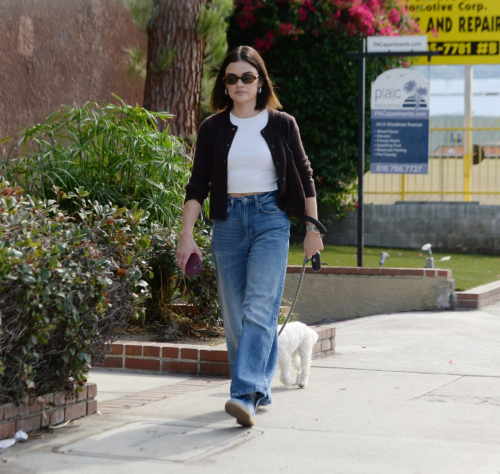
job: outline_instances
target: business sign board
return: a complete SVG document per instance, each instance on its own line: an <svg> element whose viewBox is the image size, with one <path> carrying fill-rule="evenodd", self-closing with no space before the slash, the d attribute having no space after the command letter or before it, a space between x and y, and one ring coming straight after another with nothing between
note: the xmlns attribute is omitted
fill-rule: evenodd
<svg viewBox="0 0 500 474"><path fill-rule="evenodd" d="M477 64L500 64L500 0L407 0L406 7L411 16L415 19L423 33L428 36L429 51L439 51L442 55L432 58L431 65L454 64L470 65ZM427 58L418 58L414 64L429 65Z"/></svg>
<svg viewBox="0 0 500 474"><path fill-rule="evenodd" d="M402 174L428 174L429 140L429 99L430 95L429 84L426 78L419 73L409 69L393 69L383 73L372 83L371 94L371 143L370 172L375 173Z"/></svg>
<svg viewBox="0 0 500 474"><path fill-rule="evenodd" d="M371 36L367 38L367 51L371 53L380 52L428 52L428 41L427 36L420 35L418 36Z"/></svg>

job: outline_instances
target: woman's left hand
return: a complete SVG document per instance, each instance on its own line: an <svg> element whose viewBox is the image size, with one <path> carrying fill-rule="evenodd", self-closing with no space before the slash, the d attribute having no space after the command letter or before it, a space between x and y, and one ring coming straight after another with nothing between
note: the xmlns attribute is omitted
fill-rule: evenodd
<svg viewBox="0 0 500 474"><path fill-rule="evenodd" d="M306 255L309 260L319 251L322 251L324 248L321 235L317 233L311 231L307 231L304 242L304 250Z"/></svg>

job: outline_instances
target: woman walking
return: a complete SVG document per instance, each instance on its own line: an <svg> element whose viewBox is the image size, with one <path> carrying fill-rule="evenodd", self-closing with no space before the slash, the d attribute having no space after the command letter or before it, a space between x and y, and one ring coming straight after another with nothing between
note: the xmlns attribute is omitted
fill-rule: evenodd
<svg viewBox="0 0 500 474"><path fill-rule="evenodd" d="M184 271L190 255L195 252L202 259L202 253L193 238L193 227L205 199L210 194L210 217L213 221L212 250L218 284L231 373L231 398L224 408L241 426L254 426L256 407L269 405L272 400L270 386L277 367L278 355L277 319L285 281L290 225L282 200L286 185L286 157L284 137L292 150L306 197L306 214L317 219L316 198L311 166L302 146L297 125L293 117L284 113L280 116L276 110L281 107L261 56L251 47L241 45L228 53L219 71L212 94L212 109L220 111L204 120L199 129L192 174L186 189L183 223L176 255L178 265ZM304 243L305 253L309 258L324 247L320 235L315 226L308 226Z"/></svg>

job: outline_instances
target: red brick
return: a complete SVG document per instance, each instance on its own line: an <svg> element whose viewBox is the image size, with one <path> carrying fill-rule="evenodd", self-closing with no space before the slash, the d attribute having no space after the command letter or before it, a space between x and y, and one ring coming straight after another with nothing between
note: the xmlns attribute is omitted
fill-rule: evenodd
<svg viewBox="0 0 500 474"><path fill-rule="evenodd" d="M66 405L73 404L76 402L76 394L77 393L68 391L65 395L65 403Z"/></svg>
<svg viewBox="0 0 500 474"><path fill-rule="evenodd" d="M403 270L401 269L396 268L392 269L392 275L395 276L399 275L403 275Z"/></svg>
<svg viewBox="0 0 500 474"><path fill-rule="evenodd" d="M337 270L337 267L333 267L330 266L326 267L325 266L326 273L329 274L336 274Z"/></svg>
<svg viewBox="0 0 500 474"><path fill-rule="evenodd" d="M31 403L33 404L29 405L29 412L30 414L40 412L42 408L41 404L39 403Z"/></svg>
<svg viewBox="0 0 500 474"><path fill-rule="evenodd" d="M195 374L198 373L198 364L196 363L183 362L171 361L163 361L162 366L162 371L170 372Z"/></svg>
<svg viewBox="0 0 500 474"><path fill-rule="evenodd" d="M344 267L338 267L337 272L339 274L346 274L348 273L348 269Z"/></svg>
<svg viewBox="0 0 500 474"><path fill-rule="evenodd" d="M414 269L414 275L417 276L424 276L424 269Z"/></svg>
<svg viewBox="0 0 500 474"><path fill-rule="evenodd" d="M478 309L479 305L479 302L477 301L458 301L457 304L458 307L462 307Z"/></svg>
<svg viewBox="0 0 500 474"><path fill-rule="evenodd" d="M94 383L90 384L87 384L88 395L88 399L95 398L97 395L97 385Z"/></svg>
<svg viewBox="0 0 500 474"><path fill-rule="evenodd" d="M16 431L22 430L26 432L28 432L42 428L41 427L41 415L36 415L34 416L33 416L17 420L16 425Z"/></svg>
<svg viewBox="0 0 500 474"><path fill-rule="evenodd" d="M318 332L318 339L320 340L329 339L331 336L331 329L329 328L325 329L323 329Z"/></svg>
<svg viewBox="0 0 500 474"><path fill-rule="evenodd" d="M394 274L392 272L393 269L389 268L381 268L381 274L384 275L390 275Z"/></svg>
<svg viewBox="0 0 500 474"><path fill-rule="evenodd" d="M65 421L80 418L86 415L87 411L87 402L79 402L81 403L74 404L66 407L65 412Z"/></svg>
<svg viewBox="0 0 500 474"><path fill-rule="evenodd" d="M46 394L41 397L44 399L46 405L47 405L54 402L54 393L49 393L51 394Z"/></svg>
<svg viewBox="0 0 500 474"><path fill-rule="evenodd" d="M355 275L359 274L359 268L355 267L351 267L349 268L348 269L348 274L350 275L354 274Z"/></svg>
<svg viewBox="0 0 500 474"><path fill-rule="evenodd" d="M362 275L370 275L370 268L366 268L362 267L364 268L359 268L359 274Z"/></svg>
<svg viewBox="0 0 500 474"><path fill-rule="evenodd" d="M0 425L0 439L10 438L15 434L16 430L16 423L13 421L7 421L5 422L1 422Z"/></svg>
<svg viewBox="0 0 500 474"><path fill-rule="evenodd" d="M220 364L212 363L201 363L200 366L200 375L221 375L230 376L230 369L229 364L225 364L221 363Z"/></svg>
<svg viewBox="0 0 500 474"><path fill-rule="evenodd" d="M329 340L324 340L322 341L321 342L321 351L330 350L331 348L331 341Z"/></svg>
<svg viewBox="0 0 500 474"><path fill-rule="evenodd" d="M288 265L290 266L287 266L287 273L300 273L301 271L301 266L292 265Z"/></svg>
<svg viewBox="0 0 500 474"><path fill-rule="evenodd" d="M217 349L213 350L201 350L200 353L200 360L203 361L226 362L228 362L228 356L227 351L226 349L222 350L218 350Z"/></svg>
<svg viewBox="0 0 500 474"><path fill-rule="evenodd" d="M108 354L113 355L123 355L124 348L123 344L115 343L111 345L111 349L109 353L108 351Z"/></svg>
<svg viewBox="0 0 500 474"><path fill-rule="evenodd" d="M143 346L141 345L126 345L125 348L125 354L131 356L142 356L142 350Z"/></svg>
<svg viewBox="0 0 500 474"><path fill-rule="evenodd" d="M335 338L336 336L336 328L331 328L331 338Z"/></svg>
<svg viewBox="0 0 500 474"><path fill-rule="evenodd" d="M78 392L77 395L77 400L79 401L86 400L87 398L87 384L80 388L82 388L82 391Z"/></svg>
<svg viewBox="0 0 500 474"><path fill-rule="evenodd" d="M181 354L180 356L181 360L193 360L197 361L198 360L199 350L197 349L181 348Z"/></svg>
<svg viewBox="0 0 500 474"><path fill-rule="evenodd" d="M121 357L111 357L107 356L104 360L101 366L107 368L123 368L123 358Z"/></svg>
<svg viewBox="0 0 500 474"><path fill-rule="evenodd" d="M162 350L162 358L169 358L178 359L179 355L179 348L177 347L163 347Z"/></svg>
<svg viewBox="0 0 500 474"><path fill-rule="evenodd" d="M65 410L63 406L55 409L46 411L46 419L42 414L41 425L42 427L49 426L53 426L64 422L64 414Z"/></svg>
<svg viewBox="0 0 500 474"><path fill-rule="evenodd" d="M143 350L144 357L160 357L160 348L157 346L145 346L144 345Z"/></svg>
<svg viewBox="0 0 500 474"><path fill-rule="evenodd" d="M450 278L451 276L451 271L447 270L438 270L438 275L439 277L443 277Z"/></svg>
<svg viewBox="0 0 500 474"><path fill-rule="evenodd" d="M160 371L160 360L145 359L125 358L125 367L131 369L147 370L154 371Z"/></svg>
<svg viewBox="0 0 500 474"><path fill-rule="evenodd" d="M16 408L16 417L23 416L29 414L29 406L25 404L22 404Z"/></svg>
<svg viewBox="0 0 500 474"><path fill-rule="evenodd" d="M4 405L4 418L5 420L13 418L16 416L16 407L14 403L9 403Z"/></svg>
<svg viewBox="0 0 500 474"><path fill-rule="evenodd" d="M87 414L88 416L97 413L97 401L95 400L91 401L90 400L87 404Z"/></svg>
<svg viewBox="0 0 500 474"><path fill-rule="evenodd" d="M65 404L65 392L58 392L54 394L54 402L55 406L60 406Z"/></svg>
<svg viewBox="0 0 500 474"><path fill-rule="evenodd" d="M435 277L436 275L436 270L432 269L426 269L425 272L425 276L430 277Z"/></svg>
<svg viewBox="0 0 500 474"><path fill-rule="evenodd" d="M370 268L370 275L381 275L381 269L379 268Z"/></svg>
<svg viewBox="0 0 500 474"><path fill-rule="evenodd" d="M462 293L458 292L457 295L457 299L460 300L478 300L480 296L478 293Z"/></svg>
<svg viewBox="0 0 500 474"><path fill-rule="evenodd" d="M403 275L414 275L414 269L403 269Z"/></svg>

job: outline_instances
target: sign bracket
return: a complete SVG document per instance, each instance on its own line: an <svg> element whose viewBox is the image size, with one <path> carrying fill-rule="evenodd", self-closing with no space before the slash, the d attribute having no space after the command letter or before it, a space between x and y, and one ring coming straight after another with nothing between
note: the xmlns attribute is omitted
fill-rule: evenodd
<svg viewBox="0 0 500 474"><path fill-rule="evenodd" d="M357 234L357 267L363 267L364 255L364 222L363 218L364 190L365 139L365 130L366 74L366 58L391 57L427 57L430 63L432 56L440 56L441 52L437 51L405 52L366 52L366 39L359 39L359 46L357 52L349 52L345 54L349 58L358 59L358 203Z"/></svg>

